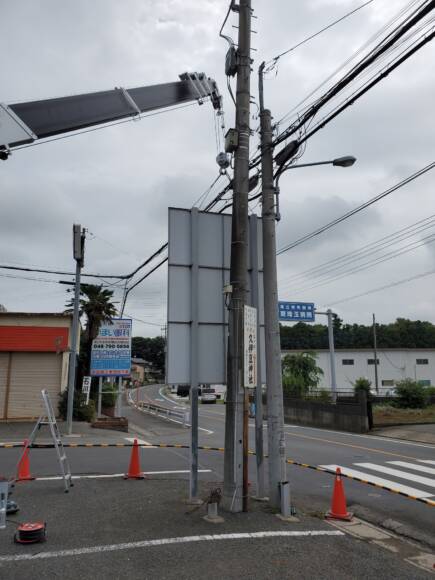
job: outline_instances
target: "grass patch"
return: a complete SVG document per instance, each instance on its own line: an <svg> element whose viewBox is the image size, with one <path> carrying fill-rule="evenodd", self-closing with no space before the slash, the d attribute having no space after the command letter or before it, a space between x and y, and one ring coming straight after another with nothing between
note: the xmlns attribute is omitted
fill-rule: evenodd
<svg viewBox="0 0 435 580"><path fill-rule="evenodd" d="M389 405L373 405L373 416L375 425L384 425L401 423L406 424L435 422L435 404L422 409L402 409Z"/></svg>

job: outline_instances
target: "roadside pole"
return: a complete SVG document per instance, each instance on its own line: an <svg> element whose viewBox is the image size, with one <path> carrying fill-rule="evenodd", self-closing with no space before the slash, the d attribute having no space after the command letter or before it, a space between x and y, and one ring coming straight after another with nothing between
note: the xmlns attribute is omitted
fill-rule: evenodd
<svg viewBox="0 0 435 580"><path fill-rule="evenodd" d="M259 67L259 86L262 182L262 213L264 304L267 401L269 472L269 499L271 506L276 508L281 507L286 513L289 508L285 507L280 498L284 498L283 485L286 484L286 496L289 500L289 489L286 476L284 422L282 379L281 372L281 356L280 333L278 314L278 293L277 282L275 213L275 191L273 179L273 159L271 114L270 110L264 108L263 83L263 73L265 62Z"/></svg>
<svg viewBox="0 0 435 580"><path fill-rule="evenodd" d="M103 381L103 377L100 376L98 380L98 393L97 412L97 417L100 418L102 417L101 408L102 410L102 395Z"/></svg>
<svg viewBox="0 0 435 580"><path fill-rule="evenodd" d="M258 250L258 219L256 215L251 215L249 219L250 233L251 286L251 305L257 309L257 385L255 389L255 441L257 486L256 490L257 498L261 499L266 496L265 485L264 446L263 439L263 410L262 377L261 344L261 335L259 293L259 278L258 265L259 261Z"/></svg>
<svg viewBox="0 0 435 580"><path fill-rule="evenodd" d="M378 376L377 347L377 343L376 324L375 315L373 312L373 334L374 354L374 358L375 380L375 385L376 393L379 394L379 383Z"/></svg>
<svg viewBox="0 0 435 580"><path fill-rule="evenodd" d="M71 343L69 361L68 386L67 417L67 434L71 436L72 432L73 409L75 384L77 349L79 318L80 288L81 269L84 264L84 256L85 230L78 224L73 224L73 255L76 262L75 290L74 297L73 319L71 335Z"/></svg>
<svg viewBox="0 0 435 580"><path fill-rule="evenodd" d="M198 303L199 299L198 290L199 264L198 259L199 255L198 238L198 208L193 207L191 211L191 321L190 336L191 346L190 350L191 354L190 367L191 380L190 385L190 409L191 439L190 452L191 456L190 467L190 482L189 501L196 504L200 501L198 497L198 385L198 359L199 337L199 326Z"/></svg>
<svg viewBox="0 0 435 580"><path fill-rule="evenodd" d="M337 396L336 368L335 365L335 348L334 344L333 323L333 313L330 308L326 311L328 323L328 334L329 350L330 362L331 382L332 398L334 403L336 402Z"/></svg>
<svg viewBox="0 0 435 580"><path fill-rule="evenodd" d="M243 315L247 297L248 213L249 174L250 104L250 80L251 68L250 47L251 25L251 0L240 0L239 4L232 7L239 15L239 25L237 59L236 122L237 145L234 156L233 202L231 248L230 283L232 287L229 304L229 325L227 379L227 397L225 429L224 480L224 492L223 505L232 512L239 512L243 509L247 510L247 498L243 492L243 464L248 462L247 437L242 434L242 424L247 429L243 411L247 403L244 391L244 364Z"/></svg>
<svg viewBox="0 0 435 580"><path fill-rule="evenodd" d="M333 320L334 314L330 308L325 312L315 311L315 315L323 315L327 316L328 330L328 337L329 353L330 365L331 385L332 401L335 403L337 399L337 386L336 377L335 354L334 336L333 327Z"/></svg>

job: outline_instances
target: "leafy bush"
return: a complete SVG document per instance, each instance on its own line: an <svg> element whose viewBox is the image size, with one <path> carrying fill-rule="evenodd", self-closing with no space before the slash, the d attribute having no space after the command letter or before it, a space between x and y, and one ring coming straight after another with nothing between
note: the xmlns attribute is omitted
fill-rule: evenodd
<svg viewBox="0 0 435 580"><path fill-rule="evenodd" d="M430 396L435 396L435 386L430 386L425 388L425 393L426 391L427 396L432 397Z"/></svg>
<svg viewBox="0 0 435 580"><path fill-rule="evenodd" d="M326 389L320 389L318 390L314 390L309 393L305 398L309 399L316 402L323 403L330 403L332 400L332 396L330 391Z"/></svg>
<svg viewBox="0 0 435 580"><path fill-rule="evenodd" d="M308 393L309 387L305 383L304 378L300 375L289 372L287 372L282 377L284 396L286 397L301 398Z"/></svg>
<svg viewBox="0 0 435 580"><path fill-rule="evenodd" d="M323 373L322 369L316 365L316 355L309 352L305 352L292 355L286 355L282 361L282 375L284 394L291 397L302 397L308 393L311 388L316 388Z"/></svg>
<svg viewBox="0 0 435 580"><path fill-rule="evenodd" d="M401 408L409 408L413 409L426 407L428 404L428 400L427 389L423 386L412 380L412 379L407 378L396 383L397 406Z"/></svg>
<svg viewBox="0 0 435 580"><path fill-rule="evenodd" d="M73 420L92 422L96 413L94 400L90 400L88 405L85 404L86 400L86 396L79 390L75 390L74 396L73 415ZM59 399L58 408L59 413L62 419L66 420L67 412L68 391L66 388L61 394Z"/></svg>
<svg viewBox="0 0 435 580"><path fill-rule="evenodd" d="M372 384L370 380L364 377L360 377L356 379L354 383L352 383L354 390L355 394L356 394L361 391L367 392L366 393L368 397L370 394L371 384Z"/></svg>
<svg viewBox="0 0 435 580"><path fill-rule="evenodd" d="M103 383L102 390L103 388L102 401L102 407L110 408L115 406L117 400L118 386L107 382Z"/></svg>

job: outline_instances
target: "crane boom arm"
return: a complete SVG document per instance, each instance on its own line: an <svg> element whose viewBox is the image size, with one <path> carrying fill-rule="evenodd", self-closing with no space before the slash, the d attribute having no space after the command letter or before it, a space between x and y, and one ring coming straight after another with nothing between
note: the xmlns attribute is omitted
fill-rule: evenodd
<svg viewBox="0 0 435 580"><path fill-rule="evenodd" d="M136 116L143 112L150 111L196 100L201 104L209 96L215 109L220 107L220 97L215 81L202 73L184 73L178 82L139 87L130 89L116 88L112 90L6 105L0 103L0 149L6 150L35 140L110 122L121 119Z"/></svg>

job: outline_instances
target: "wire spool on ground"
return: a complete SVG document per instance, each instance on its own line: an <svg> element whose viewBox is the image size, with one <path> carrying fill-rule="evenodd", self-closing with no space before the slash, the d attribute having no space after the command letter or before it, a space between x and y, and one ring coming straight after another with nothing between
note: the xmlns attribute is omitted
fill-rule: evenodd
<svg viewBox="0 0 435 580"><path fill-rule="evenodd" d="M14 536L14 542L22 544L31 544L40 542L46 540L46 523L42 522L35 522L33 523L26 523L22 524L18 527L16 532Z"/></svg>

